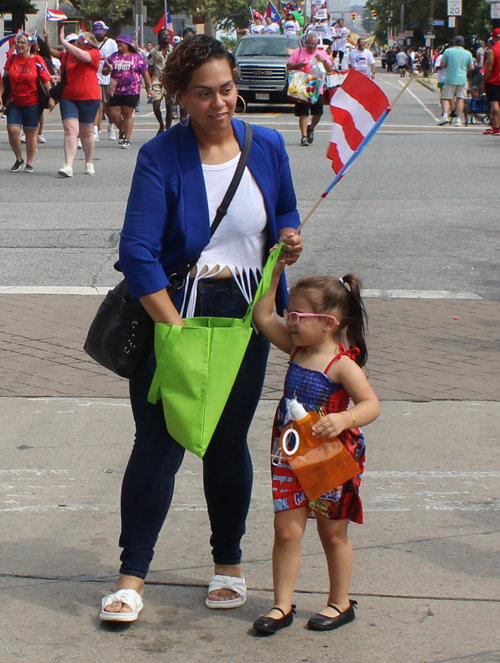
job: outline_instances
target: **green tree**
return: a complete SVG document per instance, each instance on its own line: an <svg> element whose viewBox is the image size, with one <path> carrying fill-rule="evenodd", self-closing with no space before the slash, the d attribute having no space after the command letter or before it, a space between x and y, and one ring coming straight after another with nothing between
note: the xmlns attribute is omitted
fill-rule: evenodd
<svg viewBox="0 0 500 663"><path fill-rule="evenodd" d="M492 26L489 17L489 5L482 0L463 0L463 15L457 18L457 33L464 36L469 33L478 35L483 40L487 39ZM368 9L377 11L378 19L377 36L382 42L386 43L389 28L394 27L397 33L400 29L401 9L402 3L397 0L368 0L366 5ZM424 32L428 29L428 3L421 0L407 0L404 4L404 30L412 29L414 32L413 45L424 45ZM445 27L432 27L436 33L435 46L448 42L455 35L455 30L447 27L447 0L434 0L433 18L445 21Z"/></svg>

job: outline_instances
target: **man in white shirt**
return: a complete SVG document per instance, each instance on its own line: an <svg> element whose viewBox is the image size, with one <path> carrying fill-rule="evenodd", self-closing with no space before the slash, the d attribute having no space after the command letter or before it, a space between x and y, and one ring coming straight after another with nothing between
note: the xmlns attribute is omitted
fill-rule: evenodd
<svg viewBox="0 0 500 663"><path fill-rule="evenodd" d="M102 127L102 119L104 113L109 119L108 112L108 105L111 97L110 90L110 85L111 79L110 75L104 76L102 73L104 62L114 53L118 51L117 42L106 35L109 28L103 21L96 21L93 25L93 32L99 44L100 62L97 76L101 89L101 105L95 119L94 128L94 138L96 142L99 141L99 137ZM114 125L109 122L108 129L108 138L111 140L116 140L116 135Z"/></svg>
<svg viewBox="0 0 500 663"><path fill-rule="evenodd" d="M406 71L408 67L407 57L407 53L403 50L402 50L400 51L399 51L396 57L396 61L400 75L400 77L404 77L406 75Z"/></svg>
<svg viewBox="0 0 500 663"><path fill-rule="evenodd" d="M375 77L375 60L372 53L366 47L366 43L363 38L359 38L357 42L357 47L350 52L349 57L349 69L354 69L365 75L370 77L373 81Z"/></svg>
<svg viewBox="0 0 500 663"><path fill-rule="evenodd" d="M332 26L331 30L332 44L332 57L334 61L337 56L339 57L338 70L340 71L342 67L342 62L346 48L347 42L350 35L350 30L344 26L344 19L339 18L336 25Z"/></svg>

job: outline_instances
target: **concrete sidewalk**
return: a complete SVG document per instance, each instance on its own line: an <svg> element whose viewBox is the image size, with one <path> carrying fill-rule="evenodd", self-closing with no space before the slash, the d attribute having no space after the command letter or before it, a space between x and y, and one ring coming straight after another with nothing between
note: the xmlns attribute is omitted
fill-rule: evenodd
<svg viewBox="0 0 500 663"><path fill-rule="evenodd" d="M356 562L351 596L359 602L356 622L333 633L312 633L304 624L326 601L327 578L324 557L311 521L303 544L303 560L296 593L298 612L293 626L268 639L255 637L251 623L272 605L271 557L273 537L268 453L270 426L286 367L285 358L276 351L271 356L264 395L251 429L250 442L255 472L253 497L244 544L244 568L249 589L248 604L236 611L209 611L204 605L207 582L212 573L208 523L202 488L201 461L188 453L178 477L174 502L160 539L146 589L145 610L132 626L105 626L96 619L100 598L112 588L118 567L119 499L121 481L133 439L133 423L125 383L90 361L81 349L87 329L100 300L98 296L1 295L0 300L0 404L2 467L0 471L1 559L0 663L19 661L47 663L164 663L240 662L329 663L349 660L359 663L500 662L500 586L498 560L500 521L498 334L499 302L367 299L370 321L370 380L383 401L381 417L366 429L369 462L362 491L366 525L350 527Z"/></svg>

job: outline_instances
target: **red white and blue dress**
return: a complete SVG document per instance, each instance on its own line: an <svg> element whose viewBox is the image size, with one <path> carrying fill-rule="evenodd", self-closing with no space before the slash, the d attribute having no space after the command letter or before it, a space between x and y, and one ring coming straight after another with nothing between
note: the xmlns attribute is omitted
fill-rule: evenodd
<svg viewBox="0 0 500 663"><path fill-rule="evenodd" d="M353 360L360 354L358 348L347 350L340 344L340 351L329 364L324 373L305 368L293 362L293 358L298 350L292 355L284 384L284 392L277 409L273 426L271 459L273 500L275 512L307 507L318 514L333 520L347 520L363 524L363 510L359 493L365 462L365 444L364 437L359 428L343 431L338 437L359 465L360 474L339 487L332 487L332 490L313 501L308 500L301 486L281 449L280 436L283 430L292 420L288 404L294 397L309 411L315 410L322 415L341 412L347 410L351 398L341 383L332 382L327 376L330 366L343 356L347 356Z"/></svg>

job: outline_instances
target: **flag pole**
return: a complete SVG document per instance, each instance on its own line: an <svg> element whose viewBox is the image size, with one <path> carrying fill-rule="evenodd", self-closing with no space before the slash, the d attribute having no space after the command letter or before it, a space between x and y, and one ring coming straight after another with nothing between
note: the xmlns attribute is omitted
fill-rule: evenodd
<svg viewBox="0 0 500 663"><path fill-rule="evenodd" d="M296 232L300 232L305 224L310 218L322 202L326 197L333 187L344 176L346 168L337 175L332 183L321 195L319 199L315 204L301 223ZM416 75L411 75L406 83L400 91L393 102L389 106L388 110L392 110L403 94L411 83L416 77Z"/></svg>

